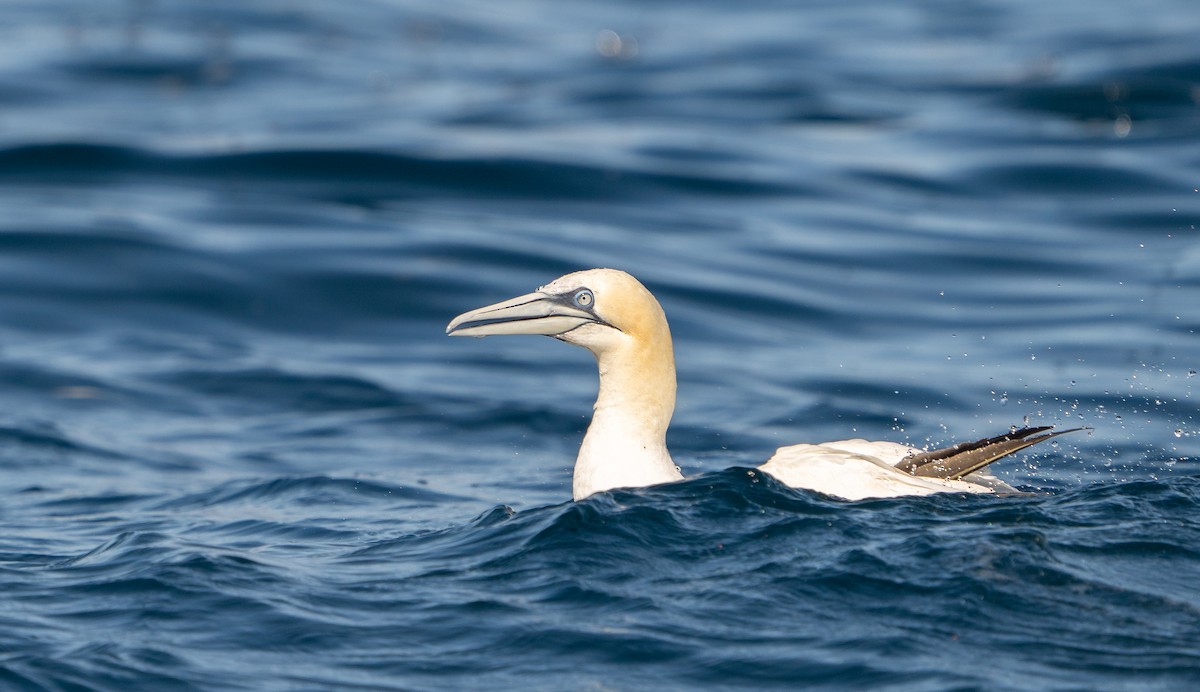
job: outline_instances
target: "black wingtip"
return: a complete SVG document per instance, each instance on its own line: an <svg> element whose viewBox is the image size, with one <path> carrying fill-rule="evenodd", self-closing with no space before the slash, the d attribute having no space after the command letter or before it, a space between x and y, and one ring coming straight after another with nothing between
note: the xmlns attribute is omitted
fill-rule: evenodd
<svg viewBox="0 0 1200 692"><path fill-rule="evenodd" d="M1006 434L957 444L952 446L911 455L896 465L896 469L918 476L955 480L985 467L996 460L1046 440L1073 432L1092 429L1085 426L1052 432L1053 426L1036 426L1015 429Z"/></svg>

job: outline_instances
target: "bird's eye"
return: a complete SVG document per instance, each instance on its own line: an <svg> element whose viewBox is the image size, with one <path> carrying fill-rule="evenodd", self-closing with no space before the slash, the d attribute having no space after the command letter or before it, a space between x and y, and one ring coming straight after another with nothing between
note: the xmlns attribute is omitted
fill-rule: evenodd
<svg viewBox="0 0 1200 692"><path fill-rule="evenodd" d="M590 308L594 301L594 297L591 291L587 289L583 289L576 292L573 297L573 301L578 307L585 308Z"/></svg>

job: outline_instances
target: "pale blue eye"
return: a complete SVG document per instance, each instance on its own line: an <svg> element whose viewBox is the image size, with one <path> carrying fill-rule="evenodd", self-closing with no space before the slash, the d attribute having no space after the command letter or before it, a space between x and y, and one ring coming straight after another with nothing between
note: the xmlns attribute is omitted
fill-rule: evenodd
<svg viewBox="0 0 1200 692"><path fill-rule="evenodd" d="M582 308L590 308L594 301L594 297L591 291L587 289L581 289L574 294L573 299L574 304Z"/></svg>

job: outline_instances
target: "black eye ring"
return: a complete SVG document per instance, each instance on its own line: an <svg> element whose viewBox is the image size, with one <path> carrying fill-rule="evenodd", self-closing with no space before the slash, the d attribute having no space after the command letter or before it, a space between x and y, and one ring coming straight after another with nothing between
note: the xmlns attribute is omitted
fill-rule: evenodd
<svg viewBox="0 0 1200 692"><path fill-rule="evenodd" d="M590 290L585 288L578 291L574 294L572 299L574 304L581 308L590 309L594 302L594 295Z"/></svg>

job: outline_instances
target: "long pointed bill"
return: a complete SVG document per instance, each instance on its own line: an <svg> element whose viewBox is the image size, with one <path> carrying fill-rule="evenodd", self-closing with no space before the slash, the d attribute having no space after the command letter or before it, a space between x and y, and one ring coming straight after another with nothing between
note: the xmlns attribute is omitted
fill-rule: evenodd
<svg viewBox="0 0 1200 692"><path fill-rule="evenodd" d="M588 311L572 306L565 297L535 292L464 313L453 319L446 328L446 334L453 336L481 336L511 334L559 335L589 322L597 321L596 317Z"/></svg>

